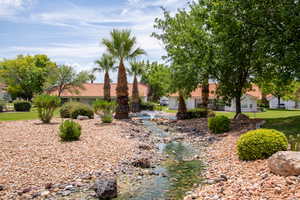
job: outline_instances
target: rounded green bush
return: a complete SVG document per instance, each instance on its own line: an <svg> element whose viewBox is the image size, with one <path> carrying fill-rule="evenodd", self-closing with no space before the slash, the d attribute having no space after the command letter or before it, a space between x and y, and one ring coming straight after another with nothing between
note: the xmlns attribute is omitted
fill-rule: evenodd
<svg viewBox="0 0 300 200"><path fill-rule="evenodd" d="M103 123L112 123L113 119L112 115L104 115L100 117L102 118L101 119Z"/></svg>
<svg viewBox="0 0 300 200"><path fill-rule="evenodd" d="M59 135L63 141L71 141L78 140L81 134L81 128L80 124L79 124L75 122L70 120L66 120L59 126L60 131Z"/></svg>
<svg viewBox="0 0 300 200"><path fill-rule="evenodd" d="M214 116L216 117L209 118L208 121L208 126L209 130L213 132L214 133L218 134L226 132L230 130L230 119L228 117L224 116Z"/></svg>
<svg viewBox="0 0 300 200"><path fill-rule="evenodd" d="M248 132L240 136L237 143L237 147L239 158L242 160L249 160L264 159L269 157L273 154L279 151L282 151L287 150L288 146L288 141L286 137L283 133L276 130L270 129L258 129L256 130L248 131Z"/></svg>
<svg viewBox="0 0 300 200"><path fill-rule="evenodd" d="M93 111L91 107L85 104L78 102L67 102L61 107L60 112L60 116L63 118L71 118L75 119L79 116L77 115L88 116L90 119L93 118Z"/></svg>
<svg viewBox="0 0 300 200"><path fill-rule="evenodd" d="M29 101L21 100L17 100L13 102L14 108L15 111L24 112L26 112L30 111L31 107L31 103Z"/></svg>

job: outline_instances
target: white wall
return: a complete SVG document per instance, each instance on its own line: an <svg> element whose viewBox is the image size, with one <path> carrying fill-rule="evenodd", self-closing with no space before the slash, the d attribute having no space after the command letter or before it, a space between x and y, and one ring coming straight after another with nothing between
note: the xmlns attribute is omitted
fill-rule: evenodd
<svg viewBox="0 0 300 200"><path fill-rule="evenodd" d="M178 97L169 97L169 103L168 108L171 110L177 110L178 108ZM189 99L185 100L187 108L187 109L191 109L196 108L196 102L194 98L187 98Z"/></svg>
<svg viewBox="0 0 300 200"><path fill-rule="evenodd" d="M256 98L249 95L243 95L243 97L241 99L241 108L242 112L257 112L257 102ZM231 102L231 106L225 106L225 111L231 112L235 112L236 110L236 105L235 100L234 98Z"/></svg>
<svg viewBox="0 0 300 200"><path fill-rule="evenodd" d="M283 100L281 97L280 102L282 104L284 104L286 110L287 109L295 109L296 104L295 101L289 100ZM278 107L278 98L276 97L271 97L269 100L269 107L273 109L279 108ZM300 102L299 101L298 106L297 110L298 109L300 108Z"/></svg>

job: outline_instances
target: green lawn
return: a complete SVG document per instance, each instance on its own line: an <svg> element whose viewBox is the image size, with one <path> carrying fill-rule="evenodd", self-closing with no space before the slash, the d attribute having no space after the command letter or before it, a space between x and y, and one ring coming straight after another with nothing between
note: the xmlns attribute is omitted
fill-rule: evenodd
<svg viewBox="0 0 300 200"><path fill-rule="evenodd" d="M33 109L29 112L6 112L0 113L0 121L7 121L24 120L29 120L38 119L38 114L36 110L34 109ZM60 110L56 110L54 114L54 116L58 116L59 112L58 111Z"/></svg>

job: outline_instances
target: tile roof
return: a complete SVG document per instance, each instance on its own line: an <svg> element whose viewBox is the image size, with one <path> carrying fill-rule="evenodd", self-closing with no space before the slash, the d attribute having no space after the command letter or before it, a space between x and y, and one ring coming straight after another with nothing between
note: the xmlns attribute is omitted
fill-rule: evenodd
<svg viewBox="0 0 300 200"><path fill-rule="evenodd" d="M84 88L82 89L78 88L79 92L78 94L74 92L73 93L67 90L63 91L61 95L61 97L103 97L104 95L104 87L103 89L104 84L102 83L92 83L94 84L88 83L83 84ZM140 83L138 86L139 90L139 95L142 97L147 96L148 92L148 87L145 85ZM111 83L111 97L116 97L116 88L117 84L115 83ZM132 94L132 85L134 84L128 84L129 92L130 97ZM50 94L55 95L57 95L58 91L54 89L54 90L51 91Z"/></svg>
<svg viewBox="0 0 300 200"><path fill-rule="evenodd" d="M261 96L261 91L257 85L252 85L252 89L246 92L246 94L252 96L256 98L261 99L262 95ZM217 96L216 92L217 88L218 85L215 83L210 83L209 86L209 98L212 99L216 98ZM202 96L202 89L201 87L197 87L191 94L191 97L197 98L201 98ZM169 96L173 97L177 97L178 95L178 93L174 93Z"/></svg>

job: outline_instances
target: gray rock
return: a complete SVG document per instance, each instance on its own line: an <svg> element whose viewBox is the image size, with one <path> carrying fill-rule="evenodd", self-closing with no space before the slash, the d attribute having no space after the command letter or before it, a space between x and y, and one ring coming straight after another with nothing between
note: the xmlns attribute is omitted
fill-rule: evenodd
<svg viewBox="0 0 300 200"><path fill-rule="evenodd" d="M108 178L104 179L100 179L96 180L96 181L93 188L94 188L95 194L96 192L96 197L100 199L109 199L116 198L118 194L117 187L117 180L114 178Z"/></svg>
<svg viewBox="0 0 300 200"><path fill-rule="evenodd" d="M0 191L3 191L5 188L3 185L0 185Z"/></svg>
<svg viewBox="0 0 300 200"><path fill-rule="evenodd" d="M71 194L71 191L69 190L64 191L62 192L62 196L67 196Z"/></svg>
<svg viewBox="0 0 300 200"><path fill-rule="evenodd" d="M88 120L90 118L87 116L78 115L77 118L77 120Z"/></svg>
<svg viewBox="0 0 300 200"><path fill-rule="evenodd" d="M281 151L272 155L268 160L268 166L271 172L278 175L287 176L300 175L300 152L286 151Z"/></svg>

